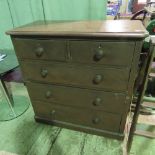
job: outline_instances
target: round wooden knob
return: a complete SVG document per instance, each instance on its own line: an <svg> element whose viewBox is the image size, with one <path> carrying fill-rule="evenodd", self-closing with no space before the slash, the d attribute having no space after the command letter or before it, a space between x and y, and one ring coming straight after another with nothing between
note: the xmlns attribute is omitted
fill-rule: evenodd
<svg viewBox="0 0 155 155"><path fill-rule="evenodd" d="M37 47L37 50L36 48L35 53L37 57L41 57L42 56L44 52L44 48L42 47Z"/></svg>
<svg viewBox="0 0 155 155"><path fill-rule="evenodd" d="M104 52L103 49L99 48L95 54L94 56L94 60L97 61L101 60L104 56Z"/></svg>
<svg viewBox="0 0 155 155"><path fill-rule="evenodd" d="M94 84L98 84L102 82L103 78L102 75L96 75L93 80Z"/></svg>
<svg viewBox="0 0 155 155"><path fill-rule="evenodd" d="M53 110L51 111L51 115L54 115L56 112L57 111Z"/></svg>
<svg viewBox="0 0 155 155"><path fill-rule="evenodd" d="M41 75L44 79L48 74L48 70L46 69L42 69L41 71Z"/></svg>
<svg viewBox="0 0 155 155"><path fill-rule="evenodd" d="M51 91L47 91L45 95L47 97L45 98L50 98L52 94Z"/></svg>
<svg viewBox="0 0 155 155"><path fill-rule="evenodd" d="M97 117L92 120L93 124L98 124L100 121L101 120Z"/></svg>
<svg viewBox="0 0 155 155"><path fill-rule="evenodd" d="M102 99L97 97L94 101L93 104L94 106L98 106L101 105Z"/></svg>

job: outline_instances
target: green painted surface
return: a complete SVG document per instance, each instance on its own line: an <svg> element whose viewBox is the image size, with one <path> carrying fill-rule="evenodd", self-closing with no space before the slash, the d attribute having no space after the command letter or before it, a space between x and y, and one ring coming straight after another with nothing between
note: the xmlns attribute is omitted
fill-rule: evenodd
<svg viewBox="0 0 155 155"><path fill-rule="evenodd" d="M8 3L9 1L9 6L11 14L14 27L15 27L29 23L30 23L37 20L44 20L43 10L41 0L21 0L23 1L19 0L9 0Z"/></svg>
<svg viewBox="0 0 155 155"><path fill-rule="evenodd" d="M45 18L48 20L52 19L53 20L85 20L89 19L90 20L105 19L106 1L102 0L71 0L73 1L65 0L43 0L43 2L45 10Z"/></svg>
<svg viewBox="0 0 155 155"><path fill-rule="evenodd" d="M1 98L0 103L0 121L5 121L14 119L19 116L23 114L29 107L30 104L29 99L27 96L26 97L24 93L23 95L21 91L20 93L16 94L14 94L13 98L14 102L13 106L6 101L8 100L2 100L3 97L1 96L5 94L2 93L0 97ZM12 90L11 85L9 85L10 88L8 88ZM22 103L21 101L22 99Z"/></svg>
<svg viewBox="0 0 155 155"><path fill-rule="evenodd" d="M28 110L21 116L13 120L4 122L0 122L0 151L5 151L15 153L21 155L123 155L122 150L122 142L112 139L105 138L100 136L92 135L81 132L60 128L53 126L34 122L34 114L31 105ZM130 155L154 155L155 149L155 139L151 139L139 136L134 136L133 144ZM28 98L27 90L25 88L22 84L11 83L13 93L16 98L20 98L17 101L22 103L26 101L25 99L23 100L21 96L24 96ZM150 131L155 131L155 126L143 125L138 125L138 129L144 129ZM5 101L5 100L0 91L0 104Z"/></svg>
<svg viewBox="0 0 155 155"><path fill-rule="evenodd" d="M10 39L9 36L6 36L5 33L7 30L14 28L12 27L16 27L38 20L97 20L99 19L104 20L106 17L106 6L107 0L70 0L72 1L66 0L14 0L0 0L0 22L1 20L0 29L0 49L12 49L13 47Z"/></svg>
<svg viewBox="0 0 155 155"><path fill-rule="evenodd" d="M155 153L155 139L148 138L141 136L134 136L134 140L133 141L131 153L133 153L133 155L154 155ZM155 126L151 125L143 124L138 124L137 127L138 130L142 130L151 132L155 133Z"/></svg>
<svg viewBox="0 0 155 155"><path fill-rule="evenodd" d="M155 102L155 97L150 97L144 96L144 101L153 102Z"/></svg>
<svg viewBox="0 0 155 155"><path fill-rule="evenodd" d="M9 36L6 36L5 31L9 29L13 28L13 26L10 13L8 5L7 0L0 0L0 49L5 49L5 48L9 49L13 48Z"/></svg>

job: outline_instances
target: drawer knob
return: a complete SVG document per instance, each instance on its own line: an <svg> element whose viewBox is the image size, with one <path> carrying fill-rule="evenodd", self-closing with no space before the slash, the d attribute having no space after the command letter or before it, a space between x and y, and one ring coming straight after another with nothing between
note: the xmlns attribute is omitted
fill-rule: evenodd
<svg viewBox="0 0 155 155"><path fill-rule="evenodd" d="M98 75L95 76L93 80L94 84L100 84L98 83L102 82L103 78L103 76L98 74Z"/></svg>
<svg viewBox="0 0 155 155"><path fill-rule="evenodd" d="M98 106L101 105L102 99L98 97L94 100L93 104L94 106Z"/></svg>
<svg viewBox="0 0 155 155"><path fill-rule="evenodd" d="M100 121L101 120L97 117L92 120L93 124L98 124Z"/></svg>
<svg viewBox="0 0 155 155"><path fill-rule="evenodd" d="M51 115L54 115L56 112L57 111L53 110L51 111Z"/></svg>
<svg viewBox="0 0 155 155"><path fill-rule="evenodd" d="M104 51L101 49L97 49L99 50L95 53L94 58L95 61L98 61L102 59L104 55Z"/></svg>
<svg viewBox="0 0 155 155"><path fill-rule="evenodd" d="M45 95L47 97L45 98L50 98L52 94L51 91L47 91Z"/></svg>
<svg viewBox="0 0 155 155"><path fill-rule="evenodd" d="M35 51L35 53L37 57L41 57L42 56L44 52L44 48L42 47L38 47Z"/></svg>
<svg viewBox="0 0 155 155"><path fill-rule="evenodd" d="M41 71L41 75L44 79L48 74L48 70L46 69L42 69Z"/></svg>

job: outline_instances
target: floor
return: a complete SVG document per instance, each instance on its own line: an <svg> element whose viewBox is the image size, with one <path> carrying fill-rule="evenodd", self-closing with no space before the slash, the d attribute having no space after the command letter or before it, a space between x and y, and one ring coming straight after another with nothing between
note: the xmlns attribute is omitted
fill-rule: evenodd
<svg viewBox="0 0 155 155"><path fill-rule="evenodd" d="M10 121L0 122L0 154L1 155L1 151L4 151L21 155L122 155L122 142L115 140L93 135L86 134L84 133L66 129L64 129L53 126L37 123L34 120L34 113L32 109L31 104L27 111L22 115L15 119ZM130 155L154 155L155 151L155 139L151 139L139 136L134 136L134 139ZM12 89L15 101L18 100L18 102L21 101L21 103L30 102L28 96L27 91L23 84L11 83L11 89ZM155 132L155 127L146 125L139 125L138 128L144 128ZM0 92L0 103L5 102L5 100L3 97L2 92Z"/></svg>

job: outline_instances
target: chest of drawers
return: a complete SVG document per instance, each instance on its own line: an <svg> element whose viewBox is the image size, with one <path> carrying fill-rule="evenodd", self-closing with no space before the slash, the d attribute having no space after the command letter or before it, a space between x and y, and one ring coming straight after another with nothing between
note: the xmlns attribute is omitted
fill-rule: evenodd
<svg viewBox="0 0 155 155"><path fill-rule="evenodd" d="M7 32L11 37L22 71L34 110L36 120L59 126L105 136L114 137L120 139L124 137L124 130L128 114L132 100L134 85L137 75L140 54L144 38L148 35L141 23L138 21L83 21L79 22L35 22L22 27L17 28Z"/></svg>

